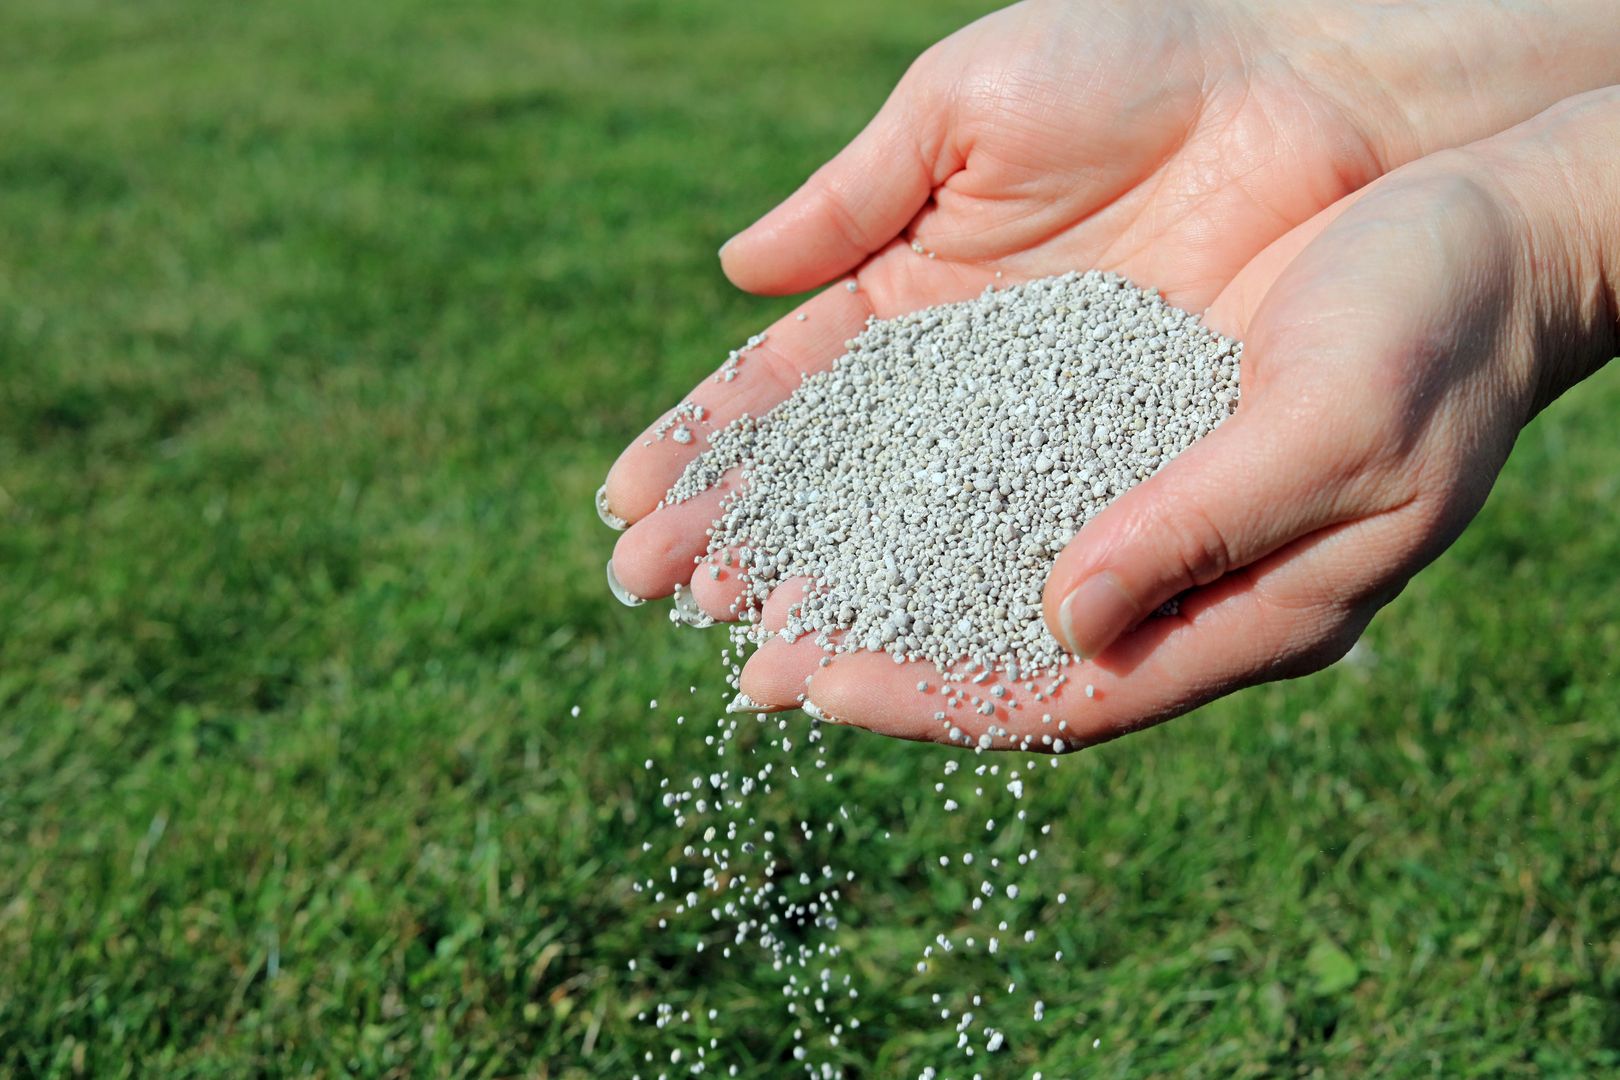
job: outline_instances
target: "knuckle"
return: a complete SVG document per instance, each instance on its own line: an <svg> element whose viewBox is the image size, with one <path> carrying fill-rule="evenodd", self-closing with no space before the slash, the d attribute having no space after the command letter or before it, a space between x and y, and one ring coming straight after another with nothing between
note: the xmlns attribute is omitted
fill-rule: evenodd
<svg viewBox="0 0 1620 1080"><path fill-rule="evenodd" d="M1316 475L1325 494L1365 496L1384 489L1407 472L1416 433L1407 403L1412 396L1410 365L1373 357L1355 373L1339 373L1313 383L1303 376L1286 393L1287 400L1271 423L1293 437L1275 443L1278 465ZM1355 408L1346 408L1346 401L1355 401Z"/></svg>
<svg viewBox="0 0 1620 1080"><path fill-rule="evenodd" d="M751 366L757 377L764 380L769 384L772 395L776 400L783 400L799 390L805 373L780 353L766 344L758 347L754 352L754 360Z"/></svg>
<svg viewBox="0 0 1620 1080"><path fill-rule="evenodd" d="M824 191L824 203L831 226L841 240L851 248L865 252L873 250L878 246L861 220L855 208L854 197L841 183L833 182Z"/></svg>
<svg viewBox="0 0 1620 1080"><path fill-rule="evenodd" d="M1469 146L1441 149L1422 159L1420 165L1402 178L1402 184L1391 189L1391 199L1401 200L1401 224L1436 242L1432 250L1443 250L1449 237L1481 227L1503 227L1513 207L1504 170L1513 168L1488 142Z"/></svg>
<svg viewBox="0 0 1620 1080"><path fill-rule="evenodd" d="M1174 585L1182 588L1206 585L1222 577L1235 566L1233 548L1221 526L1206 510L1194 503L1175 508L1163 521L1171 537L1170 551L1176 561Z"/></svg>
<svg viewBox="0 0 1620 1080"><path fill-rule="evenodd" d="M1293 659L1289 677L1307 675L1324 669L1343 659L1360 639L1363 626L1357 622L1348 622L1332 627L1319 638L1303 647Z"/></svg>
<svg viewBox="0 0 1620 1080"><path fill-rule="evenodd" d="M1344 658L1360 639L1370 617L1361 615L1359 609L1347 610L1332 604L1321 606L1313 611L1314 623L1306 633L1297 633L1280 648L1264 676L1268 680L1298 678L1326 669Z"/></svg>

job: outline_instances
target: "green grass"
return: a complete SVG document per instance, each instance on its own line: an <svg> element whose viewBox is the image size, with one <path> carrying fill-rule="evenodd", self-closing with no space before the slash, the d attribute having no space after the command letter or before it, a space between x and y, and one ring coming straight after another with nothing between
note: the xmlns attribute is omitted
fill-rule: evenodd
<svg viewBox="0 0 1620 1080"><path fill-rule="evenodd" d="M718 702L713 639L607 602L600 571L611 544L589 501L617 446L784 304L739 296L718 275L713 249L849 137L917 50L975 12L971 4L382 3L13 0L0 15L0 1075L626 1076L675 1045L634 1015L661 1000L724 1011L712 1033L749 1076L791 1073L776 975L690 950L697 929L655 930L657 911L631 888L673 843L643 758L678 773L699 754L699 733L646 710L648 697ZM1609 371L1532 426L1478 523L1373 624L1366 662L1238 696L1173 725L1069 759L1031 791L1034 816L1057 823L1030 875L1039 896L1025 912L1066 961L1021 954L1018 979L1048 1002L1041 1027L1018 1005L995 1076L1588 1076L1620 1067L1620 542L1612 521L1620 485L1620 381ZM837 856L858 873L843 935L865 987L846 1052L851 1076L914 1076L948 1041L911 963L935 929L962 924L963 877L935 870L934 856L980 842L930 789L947 752L831 731L840 785L799 785L770 812L824 820L840 800L860 809ZM959 960L961 986L997 978L982 960Z"/></svg>

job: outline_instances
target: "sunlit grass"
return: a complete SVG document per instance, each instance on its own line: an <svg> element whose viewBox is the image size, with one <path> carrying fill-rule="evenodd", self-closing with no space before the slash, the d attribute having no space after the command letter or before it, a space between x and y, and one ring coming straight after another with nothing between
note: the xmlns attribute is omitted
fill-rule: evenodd
<svg viewBox="0 0 1620 1080"><path fill-rule="evenodd" d="M136 5L26 1L0 8L0 1042L0 1072L30 1074L625 1076L668 1047L634 1015L658 999L725 1008L713 1031L758 1077L788 1074L790 1041L771 973L693 953L630 888L642 843L670 844L642 760L691 761L697 736L645 707L699 689L694 716L718 703L717 641L608 602L600 572L610 546L589 499L618 446L784 304L738 296L719 277L712 251L854 132L916 50L972 13L968 4L295 4L242 8L175 0ZM1477 525L1375 623L1359 659L1310 680L1252 691L1170 726L1070 759L1030 788L1030 810L1057 824L1031 881L1071 903L1030 909L1065 961L1030 960L1020 978L1048 1003L1044 1024L1009 1014L1003 1069L1057 1076L1592 1075L1620 1065L1620 556L1618 384L1611 371L1537 421ZM931 795L943 751L831 731L842 782L792 792L806 818L870 807L869 839L839 853L859 877L845 936L864 981L862 1031L845 1041L853 1076L913 1076L949 1043L911 967L920 944L955 917L963 885L929 860L979 841Z"/></svg>

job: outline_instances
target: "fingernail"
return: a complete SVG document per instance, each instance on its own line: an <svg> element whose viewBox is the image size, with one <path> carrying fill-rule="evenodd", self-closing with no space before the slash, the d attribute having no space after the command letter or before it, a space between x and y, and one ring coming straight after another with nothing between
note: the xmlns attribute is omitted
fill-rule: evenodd
<svg viewBox="0 0 1620 1080"><path fill-rule="evenodd" d="M617 531L623 531L627 526L627 522L612 512L607 501L606 492L606 487L604 483L597 491L595 497L595 506L600 519L609 527Z"/></svg>
<svg viewBox="0 0 1620 1080"><path fill-rule="evenodd" d="M1079 659L1083 660L1095 656L1135 623L1137 616L1136 606L1115 574L1105 570L1097 573L1084 581L1065 598L1060 606L1059 617L1065 647Z"/></svg>
<svg viewBox="0 0 1620 1080"><path fill-rule="evenodd" d="M606 565L606 576L609 588L615 598L628 607L635 607L644 604L645 600L632 593L621 584L615 573L611 560Z"/></svg>
<svg viewBox="0 0 1620 1080"><path fill-rule="evenodd" d="M699 606L690 588L677 586L670 615L671 621L683 625L696 628L703 628L714 625L715 620Z"/></svg>
<svg viewBox="0 0 1620 1080"><path fill-rule="evenodd" d="M846 724L847 722L827 713L807 699L801 703L800 708L805 714L818 721L835 724Z"/></svg>
<svg viewBox="0 0 1620 1080"><path fill-rule="evenodd" d="M727 249L736 238L735 234L723 243L718 250L717 254L722 257Z"/></svg>

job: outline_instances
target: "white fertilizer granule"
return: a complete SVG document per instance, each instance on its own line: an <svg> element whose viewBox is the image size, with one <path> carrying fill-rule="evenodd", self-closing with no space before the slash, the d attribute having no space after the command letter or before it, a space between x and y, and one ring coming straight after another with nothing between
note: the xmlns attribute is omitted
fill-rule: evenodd
<svg viewBox="0 0 1620 1080"><path fill-rule="evenodd" d="M1041 279L889 320L872 319L830 370L806 376L797 391L762 418L743 417L709 436L709 446L680 476L665 502L684 502L738 468L744 483L724 501L709 547L711 556L729 552L745 571L744 609L755 610L778 582L809 577L813 588L789 618L786 635L812 636L829 651L878 650L955 669L1042 671L1063 663L1064 652L1041 618L1041 592L1053 560L1083 524L1222 421L1236 407L1241 346L1119 276L1094 272Z"/></svg>

